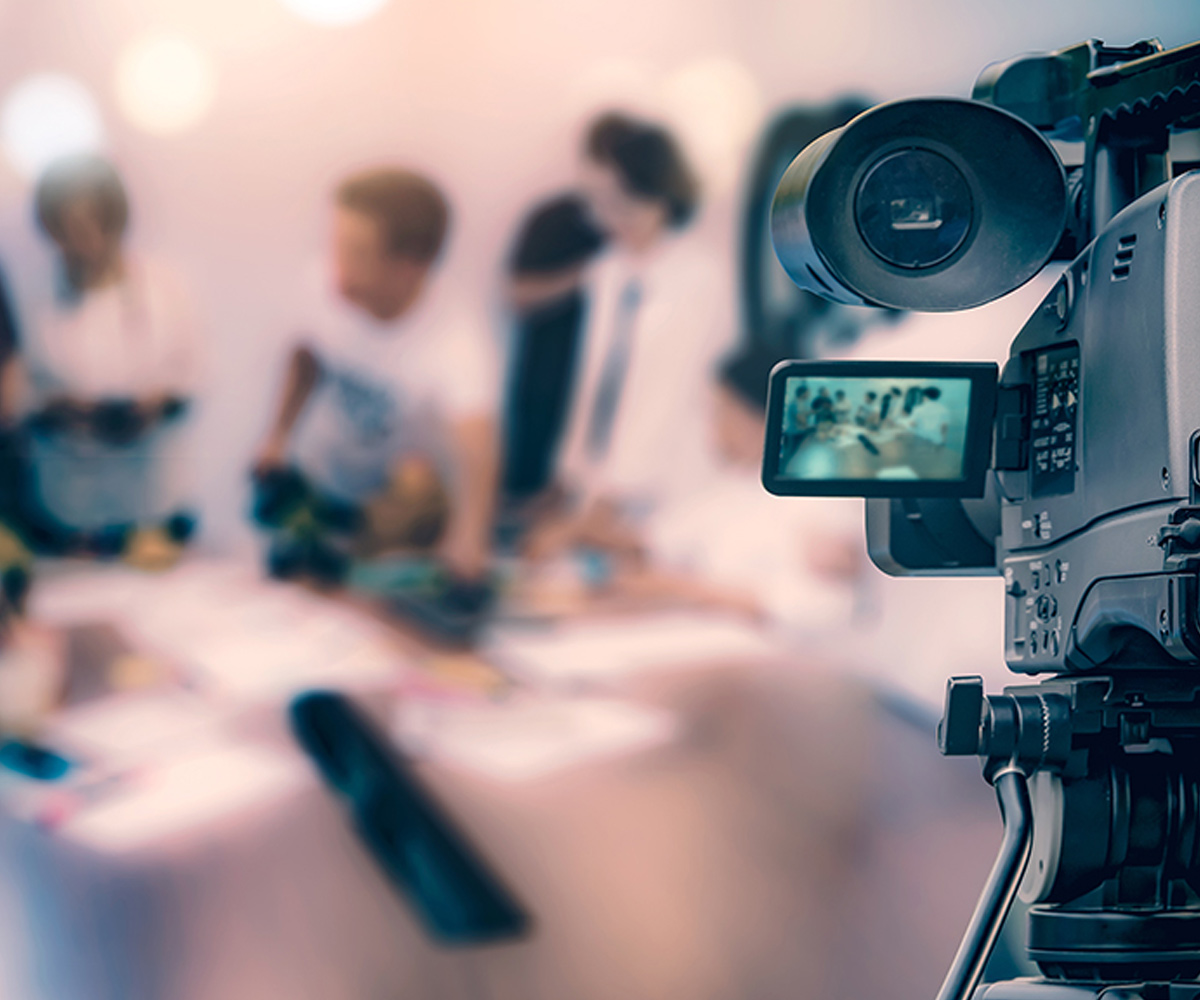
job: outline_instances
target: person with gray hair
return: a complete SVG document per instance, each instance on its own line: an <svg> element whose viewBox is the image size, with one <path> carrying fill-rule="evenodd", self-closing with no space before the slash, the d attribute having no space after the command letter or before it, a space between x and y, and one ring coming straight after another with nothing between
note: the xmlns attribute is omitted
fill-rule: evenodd
<svg viewBox="0 0 1200 1000"><path fill-rule="evenodd" d="M171 563L195 526L186 474L186 423L195 389L200 339L193 303L182 282L169 268L126 247L131 205L116 167L96 155L78 155L53 162L37 181L33 204L38 227L54 246L57 269L52 299L34 314L27 343L25 409L30 430L35 498L57 530L55 546L60 552L123 556L140 565Z"/></svg>

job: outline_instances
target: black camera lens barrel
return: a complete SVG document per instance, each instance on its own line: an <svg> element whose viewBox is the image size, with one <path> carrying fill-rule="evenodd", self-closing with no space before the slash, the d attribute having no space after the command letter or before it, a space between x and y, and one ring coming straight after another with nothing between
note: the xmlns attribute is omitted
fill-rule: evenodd
<svg viewBox="0 0 1200 1000"><path fill-rule="evenodd" d="M779 184L772 210L772 236L779 259L797 285L838 302L930 311L948 311L980 305L1017 288L1041 270L1059 242L1067 217L1066 174L1052 146L1039 132L1008 112L976 101L952 98L927 98L882 104L813 142L792 163Z"/></svg>
<svg viewBox="0 0 1200 1000"><path fill-rule="evenodd" d="M969 184L958 169L946 157L927 149L903 149L882 157L870 167L855 193L855 216L859 232L867 246L882 260L901 268L918 269L931 267L948 259L960 248L970 231L974 207Z"/></svg>

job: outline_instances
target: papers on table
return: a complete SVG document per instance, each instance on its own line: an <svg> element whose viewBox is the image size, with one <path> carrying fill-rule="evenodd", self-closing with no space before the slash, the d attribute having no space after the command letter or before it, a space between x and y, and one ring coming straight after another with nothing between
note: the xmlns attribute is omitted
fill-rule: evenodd
<svg viewBox="0 0 1200 1000"><path fill-rule="evenodd" d="M257 745L216 743L131 775L102 798L57 824L57 833L76 842L108 853L167 847L188 836L210 831L223 823L232 823L252 812L267 807L312 780L311 771L300 757Z"/></svg>
<svg viewBox="0 0 1200 1000"><path fill-rule="evenodd" d="M207 701L183 691L165 691L114 695L58 714L46 724L46 735L55 748L67 755L111 767L127 760L143 760L162 751L175 752L182 745L212 738L225 724L228 714Z"/></svg>
<svg viewBox="0 0 1200 1000"><path fill-rule="evenodd" d="M57 565L49 572L40 575L30 594L30 610L32 618L47 625L66 626L107 622L137 604L147 590L147 581L155 578L123 566L75 565Z"/></svg>
<svg viewBox="0 0 1200 1000"><path fill-rule="evenodd" d="M401 702L394 717L393 734L405 750L420 757L463 768L506 781L531 780L591 760L638 751L667 742L675 735L676 723L668 713L617 700L594 698L560 698L523 694L502 701L472 704L417 700Z"/></svg>
<svg viewBox="0 0 1200 1000"><path fill-rule="evenodd" d="M282 699L314 685L352 688L382 684L395 677L403 661L379 625L348 609L294 587L263 580L256 567L226 562L189 561L164 574L150 575L120 567L91 568L70 574L50 575L35 588L34 616L61 625L103 620L113 622L136 646L153 651L177 666L201 686L244 699Z"/></svg>
<svg viewBox="0 0 1200 1000"><path fill-rule="evenodd" d="M537 631L513 626L496 629L487 649L488 658L532 687L502 700L465 702L446 699L410 698L398 705L392 733L408 752L505 781L531 780L590 761L636 752L671 741L678 733L674 715L643 705L610 697L584 697L569 693L580 686L624 679L648 672L773 658L780 653L773 640L759 629L733 619L688 613L672 613L645 617L560 623Z"/></svg>
<svg viewBox="0 0 1200 1000"><path fill-rule="evenodd" d="M513 628L499 630L487 652L508 671L534 683L557 685L584 682L621 680L637 674L660 670L771 658L779 655L779 649L769 635L747 623L730 618L694 613L673 613L645 617L625 617L602 621L566 622L540 630Z"/></svg>
<svg viewBox="0 0 1200 1000"><path fill-rule="evenodd" d="M249 712L276 712L297 691L319 686L352 689L387 686L395 681L406 661L380 625L346 607L294 587L263 580L255 566L195 560L163 574L149 575L118 566L63 568L46 574L34 591L33 616L63 628L106 622L138 654L170 664L177 681L137 691L108 690L104 696L61 710L45 723L44 740L79 765L61 783L25 783L5 791L5 808L74 841L105 852L167 847L186 837L229 828L313 778L310 764L289 745L258 744L240 735L236 722ZM114 669L100 657L93 669Z"/></svg>
<svg viewBox="0 0 1200 1000"><path fill-rule="evenodd" d="M110 621L135 648L170 662L192 683L191 688L115 694L61 713L46 733L55 745L91 766L75 789L68 780L62 790L74 798L48 820L64 835L98 849L118 851L171 842L185 834L235 822L241 813L312 778L307 762L284 747L258 746L238 737L230 721L246 704L280 702L311 686L377 687L397 681L408 665L382 627L347 608L296 588L262 581L255 566L191 561L165 574L150 576L115 567L93 568L39 582L34 613L57 624ZM652 616L562 623L539 630L497 627L486 651L488 662L529 683L530 690L509 692L499 683L433 684L436 675L407 671L429 679L425 685L409 683L394 716L393 734L406 752L505 781L532 780L577 765L658 746L676 737L677 721L667 712L611 697L580 697L576 688L648 672L775 657L779 652L769 636L742 621L718 616L674 612Z"/></svg>
<svg viewBox="0 0 1200 1000"><path fill-rule="evenodd" d="M214 824L236 822L242 813L291 791L307 771L294 753L246 742L236 735L233 723L239 713L237 705L175 688L115 694L58 713L45 725L45 740L76 765L63 781L21 788L19 798L9 797L8 805L17 813L72 840L106 852L166 845L185 835L212 829Z"/></svg>

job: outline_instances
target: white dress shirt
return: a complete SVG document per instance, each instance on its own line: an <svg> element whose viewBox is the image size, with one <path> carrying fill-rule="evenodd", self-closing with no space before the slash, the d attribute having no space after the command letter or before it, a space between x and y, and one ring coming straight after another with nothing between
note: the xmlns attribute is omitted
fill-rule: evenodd
<svg viewBox="0 0 1200 1000"><path fill-rule="evenodd" d="M677 492L693 489L706 468L712 427L711 390L713 369L721 354L733 345L735 329L731 281L698 241L685 233L670 236L646 254L637 256L616 248L597 261L590 280L590 303L579 378L559 464L560 479L582 502L601 497L615 501L633 512L644 512ZM605 448L595 448L593 429L597 413L597 397L612 362L614 341L628 337L624 371Z"/></svg>

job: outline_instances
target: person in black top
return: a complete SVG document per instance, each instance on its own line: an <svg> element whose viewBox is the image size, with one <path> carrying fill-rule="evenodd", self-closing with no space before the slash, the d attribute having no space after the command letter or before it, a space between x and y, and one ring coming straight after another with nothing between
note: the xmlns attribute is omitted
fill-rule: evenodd
<svg viewBox="0 0 1200 1000"><path fill-rule="evenodd" d="M507 503L519 503L540 492L549 482L574 387L576 364L586 308L586 293L583 286L585 267L603 245L603 237L590 221L583 198L569 193L549 199L535 206L523 221L508 261L508 293L514 322L512 358L504 417L505 464L502 488Z"/></svg>
<svg viewBox="0 0 1200 1000"><path fill-rule="evenodd" d="M3 274L0 270L0 520L17 528L23 519L24 495L27 484L24 459L16 426L18 367L17 363L18 333L15 315L11 305Z"/></svg>
<svg viewBox="0 0 1200 1000"><path fill-rule="evenodd" d="M586 284L587 268L607 243L582 192L566 192L536 204L523 219L507 260L508 302L515 325L504 419L505 466L502 477L502 524L520 521L530 499L548 496L559 449L577 386L577 371L588 303ZM584 143L589 158L605 160L614 148L638 133L640 125L622 112L608 111L588 122Z"/></svg>
<svg viewBox="0 0 1200 1000"><path fill-rule="evenodd" d="M30 554L26 546L29 530L29 483L26 458L17 422L18 328L3 274L0 270L0 648L3 647L8 617L21 611L30 580Z"/></svg>
<svg viewBox="0 0 1200 1000"><path fill-rule="evenodd" d="M6 286L2 272L0 272L0 366L6 369L9 362L15 355L17 347L17 330L15 318L10 304Z"/></svg>

